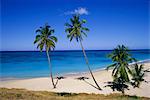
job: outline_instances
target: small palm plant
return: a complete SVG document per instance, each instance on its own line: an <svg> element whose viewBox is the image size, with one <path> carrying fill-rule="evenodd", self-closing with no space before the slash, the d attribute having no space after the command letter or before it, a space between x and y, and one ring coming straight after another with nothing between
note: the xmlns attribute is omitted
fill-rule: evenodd
<svg viewBox="0 0 150 100"><path fill-rule="evenodd" d="M76 39L77 42L80 42L81 47L83 52L86 63L88 67L90 73L95 83L99 90L101 90L101 89L96 81L96 79L95 79L91 69L89 65L88 59L85 52L82 42L83 40L83 36L87 36L85 32L88 31L89 31L89 29L85 27L83 27L83 24L87 23L86 22L86 20L80 20L80 18L78 14L73 15L73 18L70 19L71 23L70 25L70 23L66 23L65 25L66 27L65 32L69 34L66 36L70 39L70 43L73 39Z"/></svg>
<svg viewBox="0 0 150 100"><path fill-rule="evenodd" d="M146 72L148 71L146 70L142 70L144 69L142 64L140 65L136 64L132 66L134 67L132 70L132 75L131 73L132 77L132 81L134 82L131 82L132 85L135 89L135 87L139 88L140 85L143 81L148 82L146 81L145 81L144 77Z"/></svg>
<svg viewBox="0 0 150 100"><path fill-rule="evenodd" d="M131 57L130 53L129 55L129 50L123 45L118 45L112 52L112 53L107 56L112 59L113 64L110 65L106 68L108 69L112 67L113 68L112 75L114 78L122 77L127 82L129 82L129 77L128 73L131 73L131 70L129 68L129 63L134 62L132 61L136 61L136 59Z"/></svg>
<svg viewBox="0 0 150 100"><path fill-rule="evenodd" d="M56 88L56 85L54 83L53 74L52 73L52 69L51 60L49 55L49 51L54 50L55 46L56 41L57 43L57 39L54 35L53 37L54 29L50 29L52 28L47 24L46 23L44 27L40 27L40 28L36 30L36 33L38 33L36 36L34 43L34 44L37 43L37 48L39 48L42 53L43 47L46 51L46 53L48 58L48 62L50 70L50 75L52 83L54 88Z"/></svg>

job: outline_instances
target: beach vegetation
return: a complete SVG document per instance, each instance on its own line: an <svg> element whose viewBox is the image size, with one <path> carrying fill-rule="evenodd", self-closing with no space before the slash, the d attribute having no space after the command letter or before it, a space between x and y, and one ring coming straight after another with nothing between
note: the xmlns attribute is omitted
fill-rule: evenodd
<svg viewBox="0 0 150 100"><path fill-rule="evenodd" d="M144 78L144 77L146 73L147 71L148 73L148 70L144 70L143 65L142 64L138 65L137 63L132 66L133 67L131 75L132 75L132 77L131 81L132 79L131 83L134 88L137 88L135 87L139 88L141 83L143 82L147 82Z"/></svg>
<svg viewBox="0 0 150 100"><path fill-rule="evenodd" d="M132 57L130 53L129 52L128 48L123 45L119 45L112 51L113 52L109 54L108 57L112 59L113 64L112 64L107 67L107 71L109 68L113 68L112 71L113 80L112 82L108 82L108 85L104 86L106 87L110 87L114 90L121 91L124 95L124 90L127 89L128 89L128 85L132 85L135 89L135 87L139 88L140 84L143 82L147 82L144 78L146 72L149 72L149 70L144 70L143 66L142 64L138 64L136 59Z"/></svg>
<svg viewBox="0 0 150 100"><path fill-rule="evenodd" d="M80 43L84 57L88 68L91 75L98 89L101 90L101 89L98 84L94 76L90 67L88 59L82 43L84 35L85 37L87 36L86 32L90 31L89 30L88 28L83 26L87 21L84 19L80 20L80 15L78 14L74 14L76 15L72 15L74 16L70 19L70 23L65 23L65 27L66 27L65 31L67 34L68 32L67 37L70 41L70 42L74 39L78 42Z"/></svg>
<svg viewBox="0 0 150 100"><path fill-rule="evenodd" d="M50 75L53 86L53 88L56 88L56 84L54 82L52 70L52 68L50 56L49 53L50 55L50 51L54 50L56 42L57 42L57 38L53 35L54 33L54 29L50 28L52 27L47 24L44 25L46 26L41 27L38 29L36 31L37 34L35 39L34 44L37 44L37 49L40 49L41 53L42 52L44 48L45 50L47 55L50 72Z"/></svg>
<svg viewBox="0 0 150 100"><path fill-rule="evenodd" d="M22 89L14 89L16 88L10 89L4 88L0 88L0 99L3 100L149 100L150 98L134 96L124 95L119 94L115 93L107 95L99 94L95 94L79 93L71 93L61 92L57 93L57 92L39 91L34 91Z"/></svg>
<svg viewBox="0 0 150 100"><path fill-rule="evenodd" d="M137 61L136 60L136 59L132 57L130 53L129 52L128 48L123 45L119 45L112 51L113 52L109 54L108 57L112 60L113 64L112 64L107 67L107 71L109 68L113 68L112 75L114 79L116 79L120 77L124 79L126 81L124 82L128 82L130 81L129 79L129 75L128 73L132 74L131 73L131 71L129 67L129 63Z"/></svg>

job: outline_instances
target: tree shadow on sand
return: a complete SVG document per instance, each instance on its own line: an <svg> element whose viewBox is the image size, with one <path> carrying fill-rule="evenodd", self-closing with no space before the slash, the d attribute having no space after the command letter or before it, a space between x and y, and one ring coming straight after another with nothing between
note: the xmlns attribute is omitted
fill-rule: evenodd
<svg viewBox="0 0 150 100"><path fill-rule="evenodd" d="M82 81L83 81L89 85L99 90L103 90L101 89L100 89L95 86L87 81L86 80L90 78L87 77L79 77L75 79Z"/></svg>
<svg viewBox="0 0 150 100"><path fill-rule="evenodd" d="M57 78L55 85L55 87L58 83L58 81L59 81L66 78L67 77L60 76L55 78L56 80Z"/></svg>
<svg viewBox="0 0 150 100"><path fill-rule="evenodd" d="M105 82L105 83L109 84L104 87L110 87L114 92L115 90L123 93L124 95L125 91L125 90L129 90L128 86L129 88L128 84L126 84L125 80L121 77L118 78L113 80L114 81Z"/></svg>

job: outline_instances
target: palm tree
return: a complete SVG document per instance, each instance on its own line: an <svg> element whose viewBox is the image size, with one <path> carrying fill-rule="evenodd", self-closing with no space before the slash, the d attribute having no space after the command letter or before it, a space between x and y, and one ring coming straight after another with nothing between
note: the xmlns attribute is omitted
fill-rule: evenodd
<svg viewBox="0 0 150 100"><path fill-rule="evenodd" d="M141 82L145 81L146 82L144 78L145 74L147 71L148 70L143 70L143 65L140 65L136 64L132 66L134 66L134 68L132 70L132 75L131 73L132 77L132 81L133 80L132 84L134 88L136 87L140 88L139 87L141 83Z"/></svg>
<svg viewBox="0 0 150 100"><path fill-rule="evenodd" d="M56 85L54 83L53 74L52 73L52 69L51 60L49 55L49 51L54 50L55 46L56 41L57 43L57 39L54 35L53 37L54 29L50 29L52 28L47 24L46 23L44 27L40 27L40 28L36 30L36 33L38 33L36 36L34 43L34 44L37 43L37 45L38 43L37 48L40 48L41 53L44 47L45 48L48 59L48 62L50 70L50 75L52 83L54 88L56 88Z"/></svg>
<svg viewBox="0 0 150 100"><path fill-rule="evenodd" d="M95 83L99 90L101 90L101 89L97 83L95 79L93 74L89 65L88 59L85 52L84 48L82 44L83 36L87 36L85 32L85 31L89 31L89 29L85 27L83 27L83 24L86 23L86 20L80 20L79 16L80 15L76 14L72 16L74 17L70 19L71 23L70 25L70 23L66 23L65 25L66 27L65 32L69 34L67 36L70 40L70 42L74 39L72 38L76 39L77 42L80 42L81 47L85 58L85 60L91 75Z"/></svg>
<svg viewBox="0 0 150 100"><path fill-rule="evenodd" d="M112 59L113 64L110 65L106 68L108 69L112 67L113 68L114 68L112 72L112 76L115 78L121 77L125 79L126 82L130 82L129 81L128 71L131 75L131 70L129 68L129 63L133 62L131 61L136 61L136 59L131 57L131 54L130 56L128 48L123 45L118 45L112 52L112 53L107 56Z"/></svg>

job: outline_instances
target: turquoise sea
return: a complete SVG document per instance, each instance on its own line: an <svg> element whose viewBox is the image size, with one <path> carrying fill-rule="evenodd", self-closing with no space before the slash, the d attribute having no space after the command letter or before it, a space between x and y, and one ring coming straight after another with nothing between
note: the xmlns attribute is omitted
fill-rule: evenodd
<svg viewBox="0 0 150 100"><path fill-rule="evenodd" d="M29 51L1 51L0 54L0 74L1 78L25 78L42 77L49 76L49 70L46 53L45 52ZM88 71L82 52L83 51L78 50L76 51L57 51L50 53L52 62L53 69L52 69L55 75L60 75L68 73L76 73L81 72ZM106 56L112 51L110 50L88 50L86 52L89 59L90 65L93 70L105 68L108 65L112 63L111 60ZM150 50L135 50L131 51L132 56L138 59L139 60L143 60L150 59Z"/></svg>

